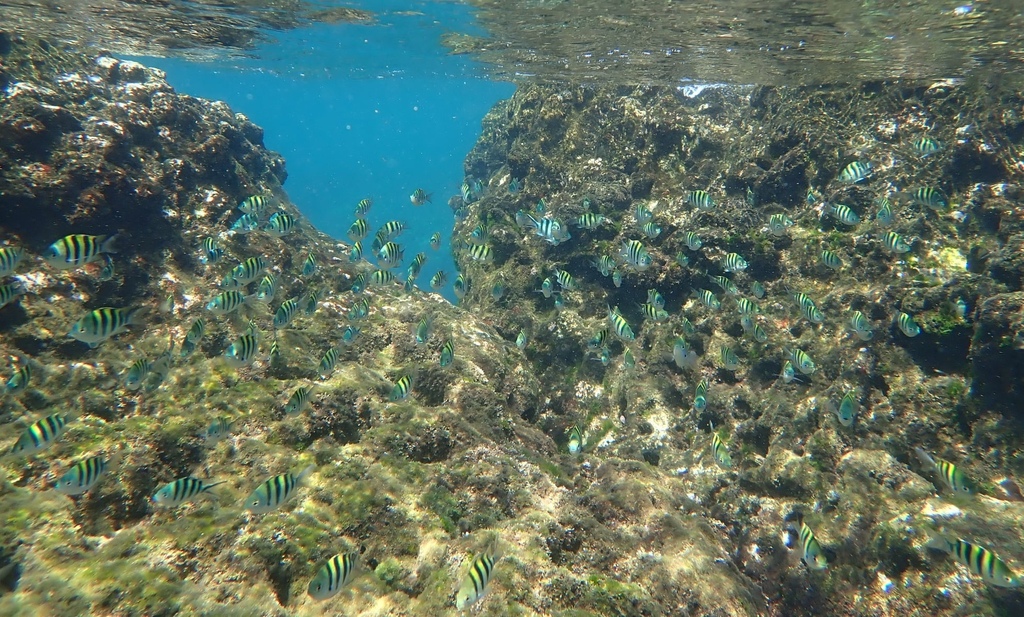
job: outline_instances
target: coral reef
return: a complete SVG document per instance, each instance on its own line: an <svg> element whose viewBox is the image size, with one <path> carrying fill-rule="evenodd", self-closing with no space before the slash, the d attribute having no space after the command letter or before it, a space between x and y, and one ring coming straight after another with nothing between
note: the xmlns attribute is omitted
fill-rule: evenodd
<svg viewBox="0 0 1024 617"><path fill-rule="evenodd" d="M1 399L7 448L29 422L55 412L75 415L54 444L36 454L0 460L0 568L11 591L0 595L4 615L313 615L329 610L365 615L455 615L455 596L473 557L496 543L501 553L485 596L471 609L485 615L1012 615L1024 610L1019 591L991 586L946 555L922 549L930 527L969 538L1022 572L1024 503L1005 499L1001 477L1021 474L1017 383L1022 282L1019 215L1021 96L965 86L880 83L857 87L709 89L692 98L661 88L525 88L494 109L466 163L467 179L483 186L464 203L453 249L470 286L459 306L395 283L353 292L353 278L374 268L348 260L349 248L309 227L283 191L284 162L263 147L260 129L225 106L176 93L152 69L107 57L94 58L14 36L3 51L4 104L0 110L0 239L27 252L13 274L28 293L0 309L0 350L34 369L30 387ZM269 308L254 301L223 317L204 308L234 265L259 255L280 282ZM102 261L62 272L37 259L55 239L70 233L113 234L123 235L110 280L101 280ZM742 255L749 267L729 275L745 296L753 280L767 289L756 319L768 335L763 342L745 336L734 304L710 280L730 252ZM146 306L148 320L91 348L64 335L86 310ZM264 194L300 223L287 235L229 233L243 198ZM359 572L338 597L319 603L305 589L328 557L358 550ZM244 500L266 478L315 466L280 509L261 515L246 510ZM70 466L93 454L115 459L95 488L73 498L51 489ZM809 570L783 540L792 512L799 511L822 545L828 569ZM596 256L618 256L623 241L643 238L653 264L622 273L621 287L591 265ZM221 482L201 498L168 510L150 499L164 484L187 475ZM129 390L124 375L139 358L158 359L172 340L175 361L159 386ZM958 496L913 453L915 448L956 463L980 494ZM912 241L911 251L893 255L871 215L876 197L894 199L892 230ZM261 335L254 363L236 370L222 356L251 323ZM542 236L516 222L519 209L564 222L573 237ZM273 308L314 291L317 309L275 329ZM810 355L818 368L789 383L778 378L793 348ZM920 185L940 189L952 206L942 213L905 197ZM835 179L852 160L875 165L869 181L842 185ZM195 354L180 358L180 342L200 315L208 322ZM636 205L648 205L662 232L645 238L633 220ZM664 296L667 319L646 319L640 306L654 287ZM296 387L315 384L310 405L294 415L283 409ZM536 292L557 267L573 277L554 298ZM693 371L672 359L679 335L701 357ZM860 226L841 225L821 197L860 212ZM791 292L806 293L825 316L820 325L803 316ZM870 341L855 338L846 322L855 309L875 328ZM715 289L724 305L715 311L689 298L698 289ZM200 261L204 238L215 238L226 254L213 264ZM637 337L617 336L607 309L617 306ZM925 134L945 146L924 158L908 144ZM899 330L896 310L912 315L923 331L912 339ZM833 411L851 390L856 414L849 427ZM731 454L731 467L716 461L710 449L716 431ZM218 418L231 423L231 434L218 442L203 435ZM430 315L434 332L424 345L414 341L415 324ZM777 235L766 227L770 214L785 214L795 223ZM608 219L593 229L571 226L586 211ZM740 366L728 370L717 360L724 346L736 351ZM582 453L567 453L573 425L585 436ZM693 407L695 386L707 378L707 407ZM707 190L716 206L700 211L691 192ZM414 378L407 399L391 395L403 375ZM842 257L839 271L820 263L824 247ZM438 356L450 336L456 359L442 368ZM350 308L367 298L370 315L351 322ZM331 371L317 368L331 347L340 353ZM685 231L700 235L701 250L686 249ZM316 273L300 274L310 252L318 259ZM604 328L606 353L589 342ZM343 343L350 322L361 334Z"/></svg>

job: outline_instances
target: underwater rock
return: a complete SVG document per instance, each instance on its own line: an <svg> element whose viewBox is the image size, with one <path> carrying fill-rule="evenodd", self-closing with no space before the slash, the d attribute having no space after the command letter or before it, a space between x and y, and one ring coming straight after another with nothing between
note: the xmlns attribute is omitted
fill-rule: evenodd
<svg viewBox="0 0 1024 617"><path fill-rule="evenodd" d="M971 393L985 406L1012 415L1018 415L1021 409L1020 400L1024 393L1024 292L993 295L981 302L974 316L975 324L970 352L973 374Z"/></svg>

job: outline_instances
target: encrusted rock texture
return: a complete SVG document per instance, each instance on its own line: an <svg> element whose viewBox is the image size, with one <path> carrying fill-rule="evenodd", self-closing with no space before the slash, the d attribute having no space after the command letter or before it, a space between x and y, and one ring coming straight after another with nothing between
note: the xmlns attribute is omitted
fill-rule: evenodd
<svg viewBox="0 0 1024 617"><path fill-rule="evenodd" d="M1016 571L1024 571L1021 502L1004 499L998 480L1020 474L1021 310L1020 95L958 84L881 84L796 90L714 88L689 97L670 89L524 88L486 117L480 142L466 160L467 179L484 185L457 226L456 256L471 287L459 306L396 283L352 293L352 279L375 268L349 260L347 246L314 230L286 198L284 160L263 148L261 130L226 106L174 92L156 70L106 57L89 57L28 38L8 37L0 71L0 240L29 254L14 274L29 293L0 310L0 351L35 368L32 387L2 400L6 449L31 421L55 412L78 414L55 444L35 455L0 460L0 568L6 567L0 613L7 615L319 615L325 611L363 615L455 615L454 598L472 556L495 543L502 554L486 594L471 610L486 615L1012 615L1024 612L1020 592L990 586L951 557L923 549L927 528L939 528L993 550ZM281 282L273 303L317 290L320 306L273 336L272 312L258 303L221 318L204 309L231 266L261 255ZM37 257L65 233L123 234L112 280L99 281L101 263L58 272ZM744 337L734 303L707 281L730 251L751 264L732 278L745 294L753 279L767 288L758 319L769 336L763 344ZM150 392L126 390L122 378L135 359L159 356L202 315L209 325L197 353L175 362L163 384ZM951 205L942 213L894 196L894 230L914 242L908 254L889 254L869 216L875 197L923 186L942 189ZM65 336L86 310L145 305L148 319L92 349ZM268 194L300 224L286 236L227 234L244 197ZM514 222L517 210L534 211L543 197L546 215L568 223L588 209L611 221L554 247ZM330 555L360 550L360 570L341 594L320 604L305 593L310 579ZM266 477L316 466L292 499L271 514L246 513L243 501ZM50 489L78 459L116 453L117 461L93 490L72 499ZM590 265L598 254L616 255L624 239L642 239L654 261L644 272L625 272L620 288ZM829 568L810 571L783 542L784 519L799 510L825 550ZM159 486L185 475L224 481L207 497L168 511L150 502ZM975 483L976 495L957 497L912 454L915 446L956 464ZM255 364L232 370L221 354L251 323L264 334ZM617 306L637 334L635 342L609 336L607 364L586 343L608 325L607 306ZM778 379L786 348L813 356L818 370L787 385ZM557 266L577 279L560 309L536 291ZM671 357L685 315L696 327L685 339L702 356L696 370L680 369ZM349 308L367 297L371 308L353 345L340 344ZM875 173L863 183L839 185L834 178L852 160L871 160ZM851 228L824 215L821 198L850 205L865 221ZM665 295L668 320L644 322L640 308L651 287ZM827 318L819 326L801 318L788 292L808 293ZM651 241L631 221L636 204L648 204L663 231ZM290 417L282 409L295 387L316 383L311 407ZM485 226L493 263L473 261L467 242L476 226ZM854 339L845 324L850 310L862 310L875 328L871 341ZM853 426L842 426L830 409L851 389L858 403ZM213 445L201 437L215 417L233 422L232 435ZM227 253L214 265L199 261L202 238L216 237ZM722 469L709 451L714 430L723 436L734 466ZM895 309L913 314L923 333L906 338L893 323ZM724 306L713 312L688 297L698 288L716 289ZM687 191L708 190L719 207L700 212L686 202ZM945 147L922 160L907 145L924 134ZM785 213L796 223L779 237L764 230L770 213ZM391 387L404 374L415 375L411 397L392 402ZM317 363L330 346L342 353L329 377L318 377ZM737 351L741 368L725 371L716 358L725 344ZM841 254L845 265L835 272L817 261L823 246ZM573 424L586 434L582 453L570 455L565 444ZM709 379L707 409L690 408L699 378ZM431 339L417 346L413 331L424 316L433 319ZM440 368L439 351L451 337L456 361ZM702 236L700 252L682 247L685 230ZM319 260L316 274L300 274L310 252ZM628 347L637 365L623 365Z"/></svg>

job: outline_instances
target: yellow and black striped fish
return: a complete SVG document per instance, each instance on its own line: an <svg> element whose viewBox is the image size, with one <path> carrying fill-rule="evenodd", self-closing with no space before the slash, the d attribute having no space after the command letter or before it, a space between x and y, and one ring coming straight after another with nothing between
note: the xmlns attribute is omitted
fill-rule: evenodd
<svg viewBox="0 0 1024 617"><path fill-rule="evenodd" d="M63 434L68 423L73 419L73 415L57 413L43 418L28 427L10 450L9 455L16 456L33 454L47 448Z"/></svg>
<svg viewBox="0 0 1024 617"><path fill-rule="evenodd" d="M1020 586L1020 581L1004 562L988 549L957 538L946 537L932 530L927 530L931 538L925 547L952 554L974 574L979 575L987 582L995 586L1011 588Z"/></svg>
<svg viewBox="0 0 1024 617"><path fill-rule="evenodd" d="M226 481L207 482L197 478L189 476L176 479L160 488L152 497L154 504L166 507L172 507L180 505L198 496L205 494L212 488Z"/></svg>
<svg viewBox="0 0 1024 617"><path fill-rule="evenodd" d="M801 513L797 512L787 517L787 535L786 546L791 549L798 545L801 552L801 558L807 567L818 570L827 568L828 562L823 550L814 533L806 524Z"/></svg>
<svg viewBox="0 0 1024 617"><path fill-rule="evenodd" d="M24 252L22 248L14 246L0 247L0 277L11 275L23 257Z"/></svg>
<svg viewBox="0 0 1024 617"><path fill-rule="evenodd" d="M914 452L922 463L937 473L939 477L946 486L955 493L967 495L973 493L972 484L961 470L954 464L946 460L934 458L920 447L915 447Z"/></svg>
<svg viewBox="0 0 1024 617"><path fill-rule="evenodd" d="M232 368L238 369L252 364L255 359L259 347L258 340L259 338L257 333L246 333L241 336L232 343L224 353L224 357L228 365Z"/></svg>
<svg viewBox="0 0 1024 617"><path fill-rule="evenodd" d="M727 447L717 432L713 432L712 445L712 451L713 457L717 464L724 469L730 469L733 464L730 454Z"/></svg>
<svg viewBox="0 0 1024 617"><path fill-rule="evenodd" d="M269 234L276 237L280 237L290 232L295 228L297 221L295 217L284 212L276 212L270 217L263 230Z"/></svg>
<svg viewBox="0 0 1024 617"><path fill-rule="evenodd" d="M142 308L117 308L103 307L89 312L74 324L68 335L93 347L113 336L122 332L130 325L141 325Z"/></svg>
<svg viewBox="0 0 1024 617"><path fill-rule="evenodd" d="M317 368L318 374L323 377L329 376L333 370L338 360L340 355L337 348L331 347L324 355L320 361Z"/></svg>
<svg viewBox="0 0 1024 617"><path fill-rule="evenodd" d="M359 553L354 551L349 553L339 554L332 557L318 569L317 573L310 582L308 588L308 594L315 600L322 601L334 596L353 578L358 563Z"/></svg>
<svg viewBox="0 0 1024 617"><path fill-rule="evenodd" d="M55 241L43 254L44 261L53 267L62 270L70 269L88 264L100 258L102 254L118 252L114 244L119 236L96 236L80 234L72 234Z"/></svg>
<svg viewBox="0 0 1024 617"><path fill-rule="evenodd" d="M300 306L297 298L290 298L282 303L276 312L273 321L274 327L279 329L287 327L298 313Z"/></svg>
<svg viewBox="0 0 1024 617"><path fill-rule="evenodd" d="M279 507L294 494L296 489L300 486L305 478L315 469L315 465L310 465L297 474L286 473L269 478L258 486L249 496L245 502L246 509L255 514L271 512Z"/></svg>
<svg viewBox="0 0 1024 617"><path fill-rule="evenodd" d="M392 402L403 400L407 398L412 388L412 377L409 375L402 375L395 383L391 391L389 398Z"/></svg>
<svg viewBox="0 0 1024 617"><path fill-rule="evenodd" d="M499 557L489 551L481 554L472 561L468 572L456 595L456 607L460 610L480 600L486 592L488 584L493 574L494 568Z"/></svg>
<svg viewBox="0 0 1024 617"><path fill-rule="evenodd" d="M108 461L102 456L93 456L78 462L59 478L54 487L55 490L66 495L73 496L85 493L96 485L105 471L108 467Z"/></svg>

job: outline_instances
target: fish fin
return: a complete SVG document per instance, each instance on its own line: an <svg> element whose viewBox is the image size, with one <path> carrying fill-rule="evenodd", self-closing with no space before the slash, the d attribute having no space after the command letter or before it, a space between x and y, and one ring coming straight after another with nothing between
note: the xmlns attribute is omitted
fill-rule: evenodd
<svg viewBox="0 0 1024 617"><path fill-rule="evenodd" d="M311 464L298 473L295 478L296 480L296 484L301 484L308 475L316 469L316 465Z"/></svg>
<svg viewBox="0 0 1024 617"><path fill-rule="evenodd" d="M126 325L141 326L145 326L145 316L148 311L147 307L141 306L130 309L126 322Z"/></svg>
<svg viewBox="0 0 1024 617"><path fill-rule="evenodd" d="M949 553L951 553L955 545L955 541L945 534L935 529L930 528L926 528L925 531L929 538L924 548Z"/></svg>
<svg viewBox="0 0 1024 617"><path fill-rule="evenodd" d="M116 245L121 235L120 233L115 233L114 235L101 237L99 241L100 246L99 253L118 253L118 248Z"/></svg>
<svg viewBox="0 0 1024 617"><path fill-rule="evenodd" d="M920 461L924 464L932 468L937 467L937 463L935 459L929 454L920 447L915 447L914 452Z"/></svg>

